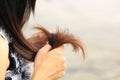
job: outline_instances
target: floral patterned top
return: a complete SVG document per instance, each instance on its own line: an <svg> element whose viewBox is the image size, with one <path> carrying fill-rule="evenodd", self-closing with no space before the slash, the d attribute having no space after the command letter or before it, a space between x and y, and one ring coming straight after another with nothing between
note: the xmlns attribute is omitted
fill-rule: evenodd
<svg viewBox="0 0 120 80"><path fill-rule="evenodd" d="M32 70L33 72L33 66L32 68L33 64L34 63L29 63L17 53L16 52L14 48L12 47L12 43L11 43L9 38L3 29L0 29L0 35L6 40L7 40L9 47L9 56L10 64L9 68L8 68L6 73L5 80L31 80Z"/></svg>

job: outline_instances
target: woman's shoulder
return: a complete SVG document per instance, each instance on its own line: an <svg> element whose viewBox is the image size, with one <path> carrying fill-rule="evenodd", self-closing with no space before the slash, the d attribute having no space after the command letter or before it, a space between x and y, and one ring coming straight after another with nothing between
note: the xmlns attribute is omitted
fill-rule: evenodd
<svg viewBox="0 0 120 80"><path fill-rule="evenodd" d="M3 56L8 56L9 52L9 49L7 41L0 35L0 56L5 57Z"/></svg>
<svg viewBox="0 0 120 80"><path fill-rule="evenodd" d="M8 57L9 55L9 51L8 44L0 34L0 65L1 69L5 69L9 66L9 61ZM1 71L3 70L0 70L0 72Z"/></svg>

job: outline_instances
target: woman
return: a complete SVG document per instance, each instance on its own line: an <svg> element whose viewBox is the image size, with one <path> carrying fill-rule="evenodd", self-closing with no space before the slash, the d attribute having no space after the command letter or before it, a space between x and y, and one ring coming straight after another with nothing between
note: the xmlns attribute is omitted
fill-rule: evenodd
<svg viewBox="0 0 120 80"><path fill-rule="evenodd" d="M35 4L36 0L0 0L0 80L54 80L59 78L63 76L64 75L65 67L64 58L62 55L63 50L63 46L61 44L61 46L51 50L51 46L47 43L46 44L44 47L39 50L38 50L27 41L24 37L21 31L22 28L24 24L28 21L31 11L34 12ZM34 69L32 73L30 70L30 63L33 62L34 62Z"/></svg>

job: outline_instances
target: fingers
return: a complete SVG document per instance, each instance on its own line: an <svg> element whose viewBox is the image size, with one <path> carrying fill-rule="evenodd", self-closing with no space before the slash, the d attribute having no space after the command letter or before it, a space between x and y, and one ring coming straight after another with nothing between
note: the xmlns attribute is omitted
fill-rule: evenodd
<svg viewBox="0 0 120 80"><path fill-rule="evenodd" d="M37 56L45 55L46 54L50 51L51 47L49 44L47 44L38 51Z"/></svg>
<svg viewBox="0 0 120 80"><path fill-rule="evenodd" d="M65 71L66 67L66 64L64 63L62 63L58 65L57 68L57 72Z"/></svg>
<svg viewBox="0 0 120 80"><path fill-rule="evenodd" d="M64 76L65 75L65 71L63 71L58 74L58 78L60 78Z"/></svg>
<svg viewBox="0 0 120 80"><path fill-rule="evenodd" d="M53 55L51 56L62 58L63 57L62 53L63 53L64 46L63 45L61 46L51 50L49 53L49 55Z"/></svg>
<svg viewBox="0 0 120 80"><path fill-rule="evenodd" d="M60 63L56 66L56 70L54 74L58 74L62 72L65 72L66 66L65 62L63 63L58 62Z"/></svg>
<svg viewBox="0 0 120 80"><path fill-rule="evenodd" d="M61 54L63 52L64 46L62 45L52 50L53 51L59 51Z"/></svg>
<svg viewBox="0 0 120 80"><path fill-rule="evenodd" d="M66 64L65 63L63 64L59 64L56 69L58 70L56 71L49 76L50 78L50 80L56 80L64 76L65 74Z"/></svg>
<svg viewBox="0 0 120 80"><path fill-rule="evenodd" d="M61 72L54 74L56 75L50 76L50 80L56 80L64 76L65 75L65 71L61 71Z"/></svg>

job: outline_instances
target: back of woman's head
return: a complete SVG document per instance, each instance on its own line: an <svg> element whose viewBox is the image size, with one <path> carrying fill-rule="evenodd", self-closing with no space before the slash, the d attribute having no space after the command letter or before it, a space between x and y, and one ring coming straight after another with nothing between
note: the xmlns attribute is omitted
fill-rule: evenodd
<svg viewBox="0 0 120 80"><path fill-rule="evenodd" d="M2 27L10 37L14 43L14 46L18 48L21 48L22 51L26 51L28 50L32 52L36 52L35 51L31 46L30 47L28 43L23 36L21 30L24 24L29 18L31 11L34 11L35 4L36 0L0 0L0 27ZM24 57L26 56L24 55L28 56L29 55L24 54L20 54Z"/></svg>
<svg viewBox="0 0 120 80"><path fill-rule="evenodd" d="M10 24L13 25L23 25L28 19L30 15L31 10L35 11L34 10L36 0L11 0L13 1L9 0L0 0L0 20L3 26L4 25L5 27L6 24L4 23L8 23L9 26ZM20 28L23 26L19 26Z"/></svg>

